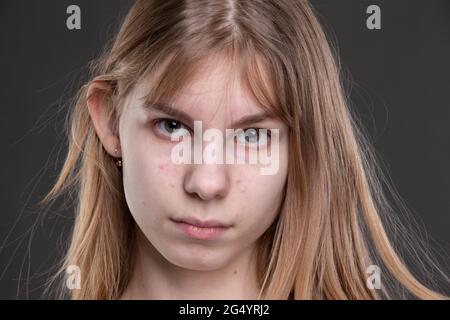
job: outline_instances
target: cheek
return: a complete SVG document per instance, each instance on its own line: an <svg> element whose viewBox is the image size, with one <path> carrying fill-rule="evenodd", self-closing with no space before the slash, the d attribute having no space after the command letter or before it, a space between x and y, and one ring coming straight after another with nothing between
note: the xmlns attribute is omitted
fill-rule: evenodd
<svg viewBox="0 0 450 320"><path fill-rule="evenodd" d="M124 186L130 190L144 198L149 202L151 201L156 202L160 201L171 196L170 189L173 190L178 182L178 175L179 169L164 159L154 159L150 153L148 157L144 157L137 159L130 158L128 162L124 164Z"/></svg>
<svg viewBox="0 0 450 320"><path fill-rule="evenodd" d="M173 193L178 182L179 174L179 169L170 160L170 149L167 144L161 144L150 140L146 140L141 136L137 135L132 143L124 144L123 149L123 177L125 194L128 205L133 214L157 215L164 211L164 203L173 198Z"/></svg>
<svg viewBox="0 0 450 320"><path fill-rule="evenodd" d="M245 168L240 169L235 180L233 196L233 201L238 207L235 212L238 214L237 220L242 222L249 228L261 231L266 230L278 215L280 206L284 196L284 189L287 175L285 165L280 163L280 171L275 175L270 176L266 175L261 175L258 168L253 169Z"/></svg>
<svg viewBox="0 0 450 320"><path fill-rule="evenodd" d="M261 168L269 166L267 165L263 165L237 166L235 176L238 177L235 181L236 196L243 203L247 203L252 206L249 209L250 212L255 211L264 212L273 211L273 208L278 206L283 198L288 171L288 153L287 144L283 139L280 144L279 152L277 169L273 174L265 175L261 173ZM252 210L251 208L259 208L262 210Z"/></svg>
<svg viewBox="0 0 450 320"><path fill-rule="evenodd" d="M237 220L242 222L246 227L247 232L253 234L260 234L266 230L278 216L282 202L284 199L286 182L288 173L288 152L287 143L284 139L280 141L278 169L274 175L262 175L259 166L241 167L237 166L236 177L234 186L235 192L233 193L236 198L234 202L239 203L239 207L235 211L238 215Z"/></svg>

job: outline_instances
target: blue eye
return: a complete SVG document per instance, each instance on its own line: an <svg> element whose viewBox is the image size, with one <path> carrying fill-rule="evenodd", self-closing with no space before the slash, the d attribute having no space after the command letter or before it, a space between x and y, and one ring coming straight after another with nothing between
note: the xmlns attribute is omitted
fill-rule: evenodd
<svg viewBox="0 0 450 320"><path fill-rule="evenodd" d="M159 132L164 135L170 138L171 136L180 137L185 135L189 133L189 129L182 123L176 120L172 119L160 119L156 121L156 126Z"/></svg>
<svg viewBox="0 0 450 320"><path fill-rule="evenodd" d="M247 128L249 129L239 131L236 136L238 140L238 142L243 144L246 145L257 147L258 146L263 146L267 145L268 139L270 139L270 133L271 132L266 129L256 128Z"/></svg>

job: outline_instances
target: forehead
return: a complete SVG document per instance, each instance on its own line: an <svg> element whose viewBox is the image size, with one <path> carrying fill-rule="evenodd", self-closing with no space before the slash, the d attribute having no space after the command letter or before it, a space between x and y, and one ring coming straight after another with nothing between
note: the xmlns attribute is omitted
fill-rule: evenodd
<svg viewBox="0 0 450 320"><path fill-rule="evenodd" d="M235 64L229 62L229 60L217 55L204 60L197 65L194 72L186 83L178 89L176 93L169 97L162 99L164 102L192 115L195 118L210 121L218 118L233 121L247 115L262 111L263 109L244 84L241 78L242 74ZM143 98L147 93L144 84L137 87L137 98Z"/></svg>

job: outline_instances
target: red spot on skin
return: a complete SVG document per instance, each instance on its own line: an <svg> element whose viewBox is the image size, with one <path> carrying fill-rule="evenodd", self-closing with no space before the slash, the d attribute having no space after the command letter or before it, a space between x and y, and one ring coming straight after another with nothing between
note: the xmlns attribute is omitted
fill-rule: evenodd
<svg viewBox="0 0 450 320"><path fill-rule="evenodd" d="M166 169L165 168L165 165L161 164L160 166L159 164L159 169L162 170Z"/></svg>

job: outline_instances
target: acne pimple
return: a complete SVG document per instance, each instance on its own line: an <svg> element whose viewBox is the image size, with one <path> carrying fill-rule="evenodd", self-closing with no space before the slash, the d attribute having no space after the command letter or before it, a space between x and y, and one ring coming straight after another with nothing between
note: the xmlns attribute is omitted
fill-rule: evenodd
<svg viewBox="0 0 450 320"><path fill-rule="evenodd" d="M165 168L165 165L161 164L160 166L159 164L159 169L162 170L166 169Z"/></svg>

